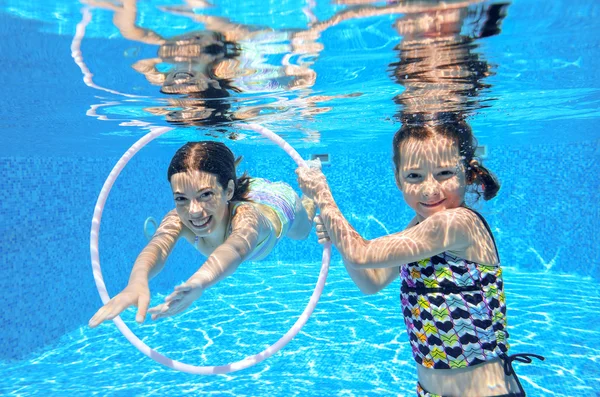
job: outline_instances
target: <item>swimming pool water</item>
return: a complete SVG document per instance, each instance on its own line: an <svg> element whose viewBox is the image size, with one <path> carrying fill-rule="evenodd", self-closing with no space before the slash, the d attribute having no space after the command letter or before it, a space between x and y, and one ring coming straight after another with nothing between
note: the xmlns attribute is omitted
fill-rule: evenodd
<svg viewBox="0 0 600 397"><path fill-rule="evenodd" d="M93 330L85 325L101 303L94 286L89 257L89 232L94 203L105 179L118 158L152 126L169 126L175 129L143 149L122 172L106 205L100 239L103 274L111 296L125 286L134 259L145 242L141 226L148 215L158 218L172 207L165 169L176 148L187 140L220 139L243 157L242 168L255 175L296 185L293 162L281 151L250 132L236 131L235 122L191 125L176 123L189 102L176 103L131 67L137 61L157 57L157 46L123 38L113 21L113 11L64 0L51 3L8 0L0 4L0 82L2 87L0 165L0 287L0 395L86 395L361 396L413 396L416 376L400 308L398 281L377 295L363 296L350 280L335 252L324 291L314 313L297 337L273 357L249 369L228 375L198 376L174 372L140 354L110 323ZM488 72L474 82L478 90L459 95L479 142L487 147L486 163L503 184L498 198L478 206L494 229L504 269L511 351L542 354L547 361L515 365L529 396L597 396L600 390L599 262L597 258L600 179L596 171L600 153L598 63L600 3L519 1L473 3L462 34L481 28L476 22L479 11L495 5L506 8L499 33L469 43L470 72L486 67ZM299 40L297 34L359 7L339 2L215 2L213 7L185 7L185 1L138 1L137 25L167 37L197 30L217 29L214 20L192 21L182 11L230 20L251 31L272 28L243 43L251 77L244 90L215 105L226 114L243 114L281 134L306 158L327 152L332 163L324 169L339 205L355 228L369 239L401 230L412 217L394 183L390 140L411 103L405 96L414 89L417 109L436 101L419 102L419 86L402 83L402 56L410 52L395 26L409 17L397 12L347 20L322 30L317 38ZM265 261L245 264L230 278L206 292L194 308L177 318L136 326L131 308L122 318L150 346L172 358L196 365L218 365L257 353L280 338L303 311L318 277L321 249L312 235L306 242L284 241ZM153 301L157 303L203 261L188 245L179 243L164 270L152 283ZM280 74L283 61L303 72L302 79ZM392 8L395 2L366 2L361 7ZM79 53L96 86L85 83ZM441 87L446 98L457 87ZM79 39L81 53L72 52ZM291 50L293 42L307 47Z"/></svg>
<svg viewBox="0 0 600 397"><path fill-rule="evenodd" d="M398 287L395 283L379 294L364 297L344 274L343 264L335 261L332 265L326 290L310 320L297 337L279 353L265 362L243 371L226 375L202 376L178 373L154 362L132 347L113 325L107 325L91 330L83 326L67 334L47 349L18 362L4 362L0 368L4 375L0 388L4 395L97 395L108 396L204 394L242 396L288 395L293 396L411 396L416 380L399 304ZM222 284L206 292L201 303L178 318L137 326L131 309L121 317L145 343L174 359L197 365L214 365L242 359L263 349L283 335L304 309L316 280L317 264L289 264L266 262L242 269ZM595 346L600 342L600 332L588 325L599 320L595 305L600 304L600 296L593 280L567 275L521 272L513 268L505 268L511 350L515 352L533 352L547 356L544 363L518 364L519 375L530 395L547 396L593 396L600 387L597 371L600 352ZM153 296L153 303L159 303L165 294Z"/></svg>

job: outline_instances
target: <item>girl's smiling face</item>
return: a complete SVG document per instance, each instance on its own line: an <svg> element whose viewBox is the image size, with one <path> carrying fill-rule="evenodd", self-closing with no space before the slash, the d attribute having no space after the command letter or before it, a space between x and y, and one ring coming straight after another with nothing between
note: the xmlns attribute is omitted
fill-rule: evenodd
<svg viewBox="0 0 600 397"><path fill-rule="evenodd" d="M410 138L400 144L400 162L396 177L397 183L408 205L413 208L421 220L441 211L458 207L463 204L466 186L466 178L464 166L456 143L452 140L439 135L423 140Z"/></svg>
<svg viewBox="0 0 600 397"><path fill-rule="evenodd" d="M171 178L171 185L178 215L184 224L198 236L207 236L213 233L227 223L229 219L229 208L228 203L234 192L234 183L232 179L224 190L218 182L216 175L201 171L188 171L173 174Z"/></svg>

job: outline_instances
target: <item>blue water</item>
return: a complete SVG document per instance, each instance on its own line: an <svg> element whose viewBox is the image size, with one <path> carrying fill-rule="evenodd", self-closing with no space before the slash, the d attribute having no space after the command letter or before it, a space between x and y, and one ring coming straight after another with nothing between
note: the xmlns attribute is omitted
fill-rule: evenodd
<svg viewBox="0 0 600 397"><path fill-rule="evenodd" d="M245 158L241 166L252 175L285 181L296 187L293 162L285 153L250 131L239 131L235 122L201 121L192 126L172 123L189 103L176 103L131 66L136 62L157 57L157 45L124 38L113 22L113 11L66 1L47 3L8 0L0 3L0 83L2 87L0 165L0 287L0 395L112 396L208 394L220 396L413 396L416 376L400 308L398 281L373 296L363 296L348 277L335 251L325 289L315 310L302 331L276 355L251 368L227 375L200 376L174 372L136 351L111 323L90 330L85 324L101 304L92 276L89 248L91 219L98 193L118 158L153 125L175 128L140 151L120 175L107 202L102 221L100 243L102 270L111 297L125 286L133 261L146 242L141 227L148 216L160 217L172 207L165 169L175 150L186 140L220 139ZM497 174L503 186L494 201L478 204L494 230L504 268L511 350L545 355L545 362L517 367L529 396L597 396L600 391L600 293L600 263L596 255L600 215L595 201L600 187L597 165L600 152L598 51L600 5L585 1L545 3L523 0L510 3L488 2L472 5L461 32L465 37L482 28L475 21L479 11L505 3L500 32L474 40L469 55L488 67L476 90L459 95L479 142L487 148L485 164ZM395 186L391 161L391 139L408 107L407 88L394 77L407 40L394 26L409 18L401 12L384 12L395 3L370 2L382 15L348 19L325 29L314 39L298 39L308 28L357 9L342 2L215 2L212 8L186 8L184 1L139 2L136 25L165 37L206 30L227 19L250 32L263 32L242 41L250 83L217 106L226 114L260 123L279 133L306 158L328 152L332 163L324 169L340 208L356 229L369 239L401 230L412 217ZM279 339L304 311L319 274L321 249L313 235L306 242L283 241L265 261L243 264L235 274L206 292L194 307L179 317L137 325L131 308L121 317L144 342L171 358L195 365L220 365L257 353ZM151 282L153 304L159 302L204 261L189 245L179 242L162 273ZM71 45L81 38L81 57L95 85L84 82L83 67L75 62ZM215 17L212 22L195 22L181 12ZM417 109L437 103L421 102L416 94ZM449 98L450 88L442 86L443 98ZM159 72L171 66L159 63Z"/></svg>

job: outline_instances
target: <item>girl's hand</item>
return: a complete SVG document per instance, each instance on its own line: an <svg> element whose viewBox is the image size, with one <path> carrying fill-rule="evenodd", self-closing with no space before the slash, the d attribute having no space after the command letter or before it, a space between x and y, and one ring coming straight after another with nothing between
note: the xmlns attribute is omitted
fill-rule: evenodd
<svg viewBox="0 0 600 397"><path fill-rule="evenodd" d="M174 316L184 311L196 300L201 296L204 290L199 282L192 277L187 281L185 283L175 287L174 292L165 298L165 302L150 309L148 312L152 314L152 320Z"/></svg>
<svg viewBox="0 0 600 397"><path fill-rule="evenodd" d="M96 312L96 313L89 321L88 325L92 328L94 328L106 320L111 320L115 318L127 308L131 306L137 306L138 310L136 317L137 323L143 323L148 309L150 298L150 293L147 281L139 281L141 282L130 283L124 290L114 297L106 304Z"/></svg>
<svg viewBox="0 0 600 397"><path fill-rule="evenodd" d="M319 168L314 168L300 167L295 171L298 176L298 180L299 186L303 193L314 200L320 193L329 189L326 178Z"/></svg>
<svg viewBox="0 0 600 397"><path fill-rule="evenodd" d="M320 216L317 215L314 219L315 227L318 239L319 244L325 244L329 242L330 242L330 238L322 220Z"/></svg>

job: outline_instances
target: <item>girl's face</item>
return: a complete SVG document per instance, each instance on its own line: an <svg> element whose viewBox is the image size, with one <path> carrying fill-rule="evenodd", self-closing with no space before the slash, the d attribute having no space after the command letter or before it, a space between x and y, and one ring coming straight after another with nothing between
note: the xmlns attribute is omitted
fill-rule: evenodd
<svg viewBox="0 0 600 397"><path fill-rule="evenodd" d="M400 163L398 169L397 182L407 204L414 209L421 220L441 211L458 207L463 205L466 185L466 179L465 170L459 154L458 148L455 142L442 136L435 136L424 140L408 139L400 144Z"/></svg>
<svg viewBox="0 0 600 397"><path fill-rule="evenodd" d="M231 179L226 189L220 187L216 175L201 171L188 171L174 174L171 178L171 185L178 215L183 223L198 236L207 236L221 228L229 220L229 209L228 202L232 198L234 190L234 183Z"/></svg>

